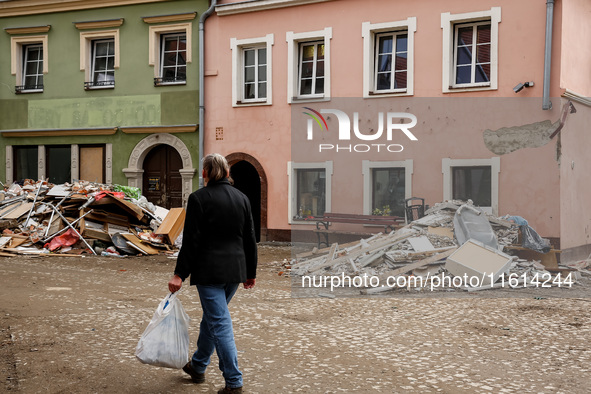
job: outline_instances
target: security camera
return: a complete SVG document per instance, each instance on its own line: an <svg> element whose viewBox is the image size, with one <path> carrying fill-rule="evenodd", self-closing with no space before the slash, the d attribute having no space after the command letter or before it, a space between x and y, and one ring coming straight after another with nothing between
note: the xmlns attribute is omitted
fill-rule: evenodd
<svg viewBox="0 0 591 394"><path fill-rule="evenodd" d="M533 81L531 82L520 83L513 88L514 92L517 93L521 91L524 87L527 88L535 86Z"/></svg>

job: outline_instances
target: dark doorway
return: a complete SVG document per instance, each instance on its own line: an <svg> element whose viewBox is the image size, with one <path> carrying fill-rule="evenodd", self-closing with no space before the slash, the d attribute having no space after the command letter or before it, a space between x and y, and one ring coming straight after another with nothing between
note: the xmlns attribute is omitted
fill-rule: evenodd
<svg viewBox="0 0 591 394"><path fill-rule="evenodd" d="M182 160L178 152L172 147L168 145L158 145L151 150L144 159L143 190L143 194L148 200L156 205L169 209L176 207L182 207L182 178L179 171L182 167Z"/></svg>
<svg viewBox="0 0 591 394"><path fill-rule="evenodd" d="M254 166L246 161L242 160L232 165L230 170L231 176L234 181L234 186L248 197L250 201L257 243L260 241L261 217L261 181L258 173Z"/></svg>

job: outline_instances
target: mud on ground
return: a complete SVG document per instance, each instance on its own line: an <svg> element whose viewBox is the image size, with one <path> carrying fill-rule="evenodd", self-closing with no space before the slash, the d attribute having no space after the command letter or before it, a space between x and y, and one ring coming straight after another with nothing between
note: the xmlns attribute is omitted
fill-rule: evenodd
<svg viewBox="0 0 591 394"><path fill-rule="evenodd" d="M492 299L472 295L461 298L411 298L389 297L357 298L292 298L289 277L278 272L284 271L282 260L291 256L289 247L261 246L259 272L255 290L240 289L231 304L240 364L245 380L245 392L258 393L294 392L323 393L331 392L468 393L585 393L591 378L591 319L589 300L578 295L565 297L536 295L522 297L496 296ZM22 257L0 258L0 391L26 393L212 393L224 384L214 356L206 375L206 384L195 385L180 371L141 364L134 356L135 346L159 302L167 293L166 287L176 260L158 256L137 258L71 257ZM191 319L191 343L196 341L200 310L196 289L187 286L178 295Z"/></svg>

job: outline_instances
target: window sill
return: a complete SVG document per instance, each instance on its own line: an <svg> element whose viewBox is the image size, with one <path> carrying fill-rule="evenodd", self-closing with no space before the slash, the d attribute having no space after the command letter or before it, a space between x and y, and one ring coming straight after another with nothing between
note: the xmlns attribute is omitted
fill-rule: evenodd
<svg viewBox="0 0 591 394"><path fill-rule="evenodd" d="M233 107L242 107L255 106L272 105L271 101L265 100L263 101L238 101L233 103Z"/></svg>
<svg viewBox="0 0 591 394"><path fill-rule="evenodd" d="M316 102L328 102L330 101L330 97L292 97L290 102L288 103L297 103Z"/></svg>
<svg viewBox="0 0 591 394"><path fill-rule="evenodd" d="M156 77L158 78L154 78L154 86L156 87L161 86L180 85L186 85L186 80L165 80L160 77Z"/></svg>
<svg viewBox="0 0 591 394"><path fill-rule="evenodd" d="M364 98L371 98L392 97L396 97L413 96L414 94L405 90L403 91L390 91L378 92L370 91L366 96L365 94Z"/></svg>
<svg viewBox="0 0 591 394"><path fill-rule="evenodd" d="M323 220L322 219L321 217L312 219L307 219L309 220L297 218L293 217L289 222L289 224L296 225L309 225L316 226L316 222L319 220Z"/></svg>
<svg viewBox="0 0 591 394"><path fill-rule="evenodd" d="M496 86L492 86L492 84L475 84L473 85L463 85L451 86L447 89L443 90L443 93L470 92L477 91L486 91L497 90Z"/></svg>
<svg viewBox="0 0 591 394"><path fill-rule="evenodd" d="M15 94L23 94L38 93L42 93L45 91L42 89L33 89L29 90L15 90Z"/></svg>
<svg viewBox="0 0 591 394"><path fill-rule="evenodd" d="M87 90L91 90L110 89L114 89L115 85L114 80L113 82L103 83L96 84L92 82L85 82L84 85L84 89Z"/></svg>
<svg viewBox="0 0 591 394"><path fill-rule="evenodd" d="M158 87L159 86L169 86L182 85L186 85L186 82L174 82L172 83L160 83L156 84L155 82L154 86Z"/></svg>

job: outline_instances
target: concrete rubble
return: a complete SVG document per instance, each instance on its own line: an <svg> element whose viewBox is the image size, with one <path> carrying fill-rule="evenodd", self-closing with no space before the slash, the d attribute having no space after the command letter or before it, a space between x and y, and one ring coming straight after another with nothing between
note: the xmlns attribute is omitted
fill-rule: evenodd
<svg viewBox="0 0 591 394"><path fill-rule="evenodd" d="M18 255L75 256L83 254L114 256L167 254L174 255L180 246L185 215L185 210L181 208L166 209L150 203L142 196L138 188L118 185L107 185L83 181L56 185L43 181L26 180L21 184L14 183L0 191L0 256L8 257Z"/></svg>
<svg viewBox="0 0 591 394"><path fill-rule="evenodd" d="M551 249L545 254L522 246L521 232L527 222L522 218L509 216L495 217L473 206L472 202L454 201L439 202L425 212L424 216L389 234L376 234L368 238L342 245L335 243L329 248L300 253L291 261L284 264L294 283L306 283L301 278L318 277L374 277L379 279L379 286L365 284L360 290L363 295L388 291L473 291L500 288L520 288L525 282L529 287L572 286L583 275L591 275L591 260L564 267L558 265L560 250ZM451 281L437 281L437 286L432 286L434 277L442 278L447 276ZM469 219L457 217L470 211Z"/></svg>

